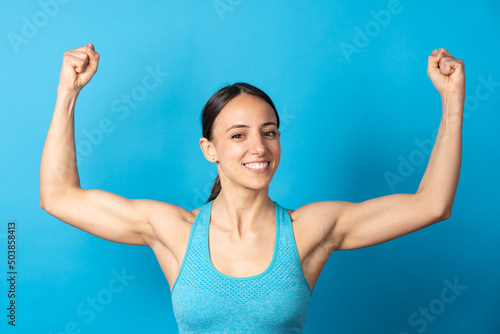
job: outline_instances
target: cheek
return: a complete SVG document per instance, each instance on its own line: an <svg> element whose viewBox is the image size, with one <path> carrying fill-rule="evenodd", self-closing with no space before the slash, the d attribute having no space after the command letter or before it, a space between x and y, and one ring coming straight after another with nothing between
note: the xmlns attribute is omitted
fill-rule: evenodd
<svg viewBox="0 0 500 334"><path fill-rule="evenodd" d="M280 143L278 142L276 142L271 145L270 145L268 149L270 150L275 157L276 159L280 159L279 158L281 154L281 150Z"/></svg>
<svg viewBox="0 0 500 334"><path fill-rule="evenodd" d="M220 162L230 167L234 165L239 165L245 154L245 149L244 145L230 144L222 147L219 151Z"/></svg>

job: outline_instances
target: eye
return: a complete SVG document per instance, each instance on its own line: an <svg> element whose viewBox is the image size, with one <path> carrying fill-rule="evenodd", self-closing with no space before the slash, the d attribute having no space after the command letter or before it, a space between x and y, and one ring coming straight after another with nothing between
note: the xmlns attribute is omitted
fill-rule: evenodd
<svg viewBox="0 0 500 334"><path fill-rule="evenodd" d="M241 134L233 134L235 135L231 136L231 138L239 139L242 138L243 135Z"/></svg>
<svg viewBox="0 0 500 334"><path fill-rule="evenodd" d="M274 136L276 135L276 131L272 130L273 131L267 131L263 133L267 136Z"/></svg>

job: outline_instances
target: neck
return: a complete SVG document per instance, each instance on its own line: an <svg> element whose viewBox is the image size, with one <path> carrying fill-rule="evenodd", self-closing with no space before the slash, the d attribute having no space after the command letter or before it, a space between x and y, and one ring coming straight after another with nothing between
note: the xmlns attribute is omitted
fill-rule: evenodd
<svg viewBox="0 0 500 334"><path fill-rule="evenodd" d="M274 202L268 197L268 188L260 190L253 190L233 192L224 191L224 187L212 204L212 221L216 221L215 225L238 238L243 238L247 233L252 233L261 228L270 221L274 221Z"/></svg>

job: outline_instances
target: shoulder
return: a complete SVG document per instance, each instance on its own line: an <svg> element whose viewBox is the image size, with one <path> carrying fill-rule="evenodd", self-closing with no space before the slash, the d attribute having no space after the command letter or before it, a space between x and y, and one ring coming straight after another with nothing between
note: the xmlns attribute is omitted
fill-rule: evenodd
<svg viewBox="0 0 500 334"><path fill-rule="evenodd" d="M307 221L314 221L318 222L329 221L335 221L338 217L343 209L346 202L338 201L321 201L307 204L300 207L295 210L287 209L292 219L292 220Z"/></svg>
<svg viewBox="0 0 500 334"><path fill-rule="evenodd" d="M312 248L320 247L326 249L330 254L340 242L340 237L335 228L346 202L338 201L322 201L320 202L315 202L304 205L294 210L287 209L290 215L294 228L294 233L300 235L310 244Z"/></svg>
<svg viewBox="0 0 500 334"><path fill-rule="evenodd" d="M194 222L194 219L198 213L200 209L201 208L196 208L191 211L190 212L192 216L191 217L193 220Z"/></svg>
<svg viewBox="0 0 500 334"><path fill-rule="evenodd" d="M196 216L197 209L190 211L176 205L159 201L149 201L148 220L151 227L153 236L150 239L148 243L150 246L159 242L168 248L172 248L177 242L177 240L183 239L186 234L189 235L190 229Z"/></svg>
<svg viewBox="0 0 500 334"><path fill-rule="evenodd" d="M149 201L149 206L148 215L151 223L156 224L162 224L162 225L171 223L188 223L193 220L194 215L192 211L198 210L189 211L185 209L180 206L160 201Z"/></svg>

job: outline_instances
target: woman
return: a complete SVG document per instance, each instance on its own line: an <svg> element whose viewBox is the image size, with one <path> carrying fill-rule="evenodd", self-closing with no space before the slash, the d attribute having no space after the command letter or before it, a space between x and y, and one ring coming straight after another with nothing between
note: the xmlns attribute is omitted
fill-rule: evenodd
<svg viewBox="0 0 500 334"><path fill-rule="evenodd" d="M214 94L204 107L202 117L203 136L200 140L200 146L207 160L217 163L218 175L210 197L203 206L190 212L178 206L153 200L131 200L105 191L81 188L77 169L74 136L74 106L78 95L97 70L99 59L93 44L65 52L63 60L55 109L43 151L40 175L40 205L48 213L69 224L101 238L120 243L151 246L171 288L174 311L181 332L301 332L305 323L313 288L332 251L361 248L381 243L423 228L450 217L459 176L461 160L461 139L465 90L464 63L444 49L434 50L428 59L428 75L442 97L443 114L437 138L425 173L415 194L394 194L357 203L341 201L326 201L307 204L294 211L286 210L268 197L269 185L280 161L280 143L279 118L271 99L256 87L241 83L225 87Z"/></svg>

